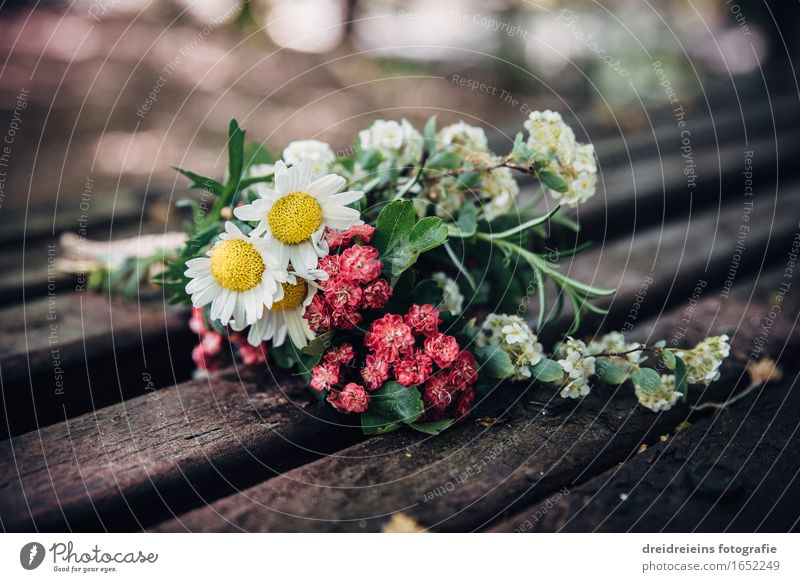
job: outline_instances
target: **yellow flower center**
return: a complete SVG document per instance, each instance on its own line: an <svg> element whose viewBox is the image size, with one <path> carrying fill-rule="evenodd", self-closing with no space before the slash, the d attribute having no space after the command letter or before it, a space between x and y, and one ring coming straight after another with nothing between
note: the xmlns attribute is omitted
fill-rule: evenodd
<svg viewBox="0 0 800 582"><path fill-rule="evenodd" d="M260 283L265 267L263 260L260 254L250 242L240 239L222 240L214 247L211 257L211 273L217 281L223 288L238 292L243 292L248 290Z"/></svg>
<svg viewBox="0 0 800 582"><path fill-rule="evenodd" d="M311 235L318 230L322 224L323 218L322 208L314 197L304 192L295 192L286 195L276 201L268 213L267 217L272 234L281 242L285 244L297 244L310 239Z"/></svg>
<svg viewBox="0 0 800 582"><path fill-rule="evenodd" d="M304 300L306 293L306 282L300 278L297 283L293 284L286 282L282 283L284 294L283 299L274 303L270 311L278 311L291 309L296 307Z"/></svg>

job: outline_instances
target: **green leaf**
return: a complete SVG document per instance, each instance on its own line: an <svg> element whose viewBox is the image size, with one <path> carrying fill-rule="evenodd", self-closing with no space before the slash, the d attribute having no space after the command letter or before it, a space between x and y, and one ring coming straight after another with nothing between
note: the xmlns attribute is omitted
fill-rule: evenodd
<svg viewBox="0 0 800 582"><path fill-rule="evenodd" d="M451 151L441 150L432 155L426 164L426 168L431 169L448 170L460 168L463 164L462 160L458 155Z"/></svg>
<svg viewBox="0 0 800 582"><path fill-rule="evenodd" d="M538 177L544 185L553 190L560 192L566 192L568 188L567 183L556 173L550 170L542 170L537 173Z"/></svg>
<svg viewBox="0 0 800 582"><path fill-rule="evenodd" d="M543 359L531 368L532 377L537 380L543 382L554 382L559 381L563 378L564 370L558 362L548 359Z"/></svg>
<svg viewBox="0 0 800 582"><path fill-rule="evenodd" d="M372 410L373 407L371 407L360 415L361 426L363 434L368 435L375 435L389 433L401 427L401 423L395 422L382 415Z"/></svg>
<svg viewBox="0 0 800 582"><path fill-rule="evenodd" d="M482 175L482 171L475 171L462 174L457 178L459 186L464 189L470 189L475 187L479 182Z"/></svg>
<svg viewBox="0 0 800 582"><path fill-rule="evenodd" d="M447 419L443 420L423 423L412 423L408 425L411 428L420 432L434 436L439 434L454 424L454 419Z"/></svg>
<svg viewBox="0 0 800 582"><path fill-rule="evenodd" d="M467 200L462 206L459 212L458 221L458 226L462 236L467 237L473 236L477 230L477 207L471 200Z"/></svg>
<svg viewBox="0 0 800 582"><path fill-rule="evenodd" d="M666 367L671 370L675 370L676 364L676 357L671 350L664 349L661 353L661 358Z"/></svg>
<svg viewBox="0 0 800 582"><path fill-rule="evenodd" d="M437 146L436 121L436 116L434 115L429 118L426 123L424 129L424 139L425 151L431 154L436 150Z"/></svg>
<svg viewBox="0 0 800 582"><path fill-rule="evenodd" d="M385 207L378 216L373 244L378 248L385 272L394 280L417 261L419 255L444 243L447 237L447 228L443 221L436 217L427 217L414 224L415 215L412 203L408 201L394 201Z"/></svg>
<svg viewBox="0 0 800 582"><path fill-rule="evenodd" d="M634 370L631 374L631 379L635 385L646 391L653 392L657 390L661 385L661 379L659 374L654 370L650 368L641 368Z"/></svg>
<svg viewBox="0 0 800 582"><path fill-rule="evenodd" d="M244 165L244 137L245 133L238 125L236 119L231 119L229 124L228 141L228 169L229 173L228 182L226 185L226 191L230 196L235 191L242 176Z"/></svg>
<svg viewBox="0 0 800 582"><path fill-rule="evenodd" d="M528 161L527 149L524 143L524 140L522 132L518 132L515 137L512 149L512 157L517 161L524 162Z"/></svg>
<svg viewBox="0 0 800 582"><path fill-rule="evenodd" d="M386 383L371 394L370 410L392 422L412 423L419 419L424 410L421 394L416 387L405 387L394 380Z"/></svg>
<svg viewBox="0 0 800 582"><path fill-rule="evenodd" d="M372 241L373 245L377 248L380 254L385 253L393 243L409 235L414 225L415 217L415 213L411 202L398 200L392 202L384 207L377 218L375 232Z"/></svg>
<svg viewBox="0 0 800 582"><path fill-rule="evenodd" d="M685 363L681 358L676 356L675 359L675 391L676 391L686 396L688 391L687 374L687 369Z"/></svg>
<svg viewBox="0 0 800 582"><path fill-rule="evenodd" d="M492 346L484 346L476 350L476 354L481 365L480 371L494 378L503 379L510 377L515 371L514 365L510 357L507 353L496 347Z"/></svg>
<svg viewBox="0 0 800 582"><path fill-rule="evenodd" d="M311 342L301 349L302 352L307 355L321 355L326 351L330 344L332 333L329 331L314 338Z"/></svg>
<svg viewBox="0 0 800 582"><path fill-rule="evenodd" d="M209 177L198 174L188 170L183 169L179 167L173 166L180 173L192 180L191 187L205 190L212 193L217 196L222 195L224 187L221 183Z"/></svg>
<svg viewBox="0 0 800 582"><path fill-rule="evenodd" d="M425 217L414 225L409 237L409 243L412 247L413 252L417 255L432 249L444 243L447 238L447 227L441 219L437 217Z"/></svg>
<svg viewBox="0 0 800 582"><path fill-rule="evenodd" d="M620 366L606 359L599 358L595 360L596 377L606 384L618 385L624 383L628 376L626 371Z"/></svg>
<svg viewBox="0 0 800 582"><path fill-rule="evenodd" d="M362 167L367 172L374 170L379 165L383 158L379 150L375 149L362 149L357 152L356 156L356 160Z"/></svg>

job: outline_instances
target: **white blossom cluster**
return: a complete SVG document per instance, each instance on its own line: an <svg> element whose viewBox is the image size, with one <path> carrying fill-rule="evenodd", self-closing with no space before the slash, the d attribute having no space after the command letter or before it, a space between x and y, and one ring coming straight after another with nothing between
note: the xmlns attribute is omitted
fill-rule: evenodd
<svg viewBox="0 0 800 582"><path fill-rule="evenodd" d="M635 393L638 400L641 405L655 412L665 411L671 409L684 395L675 390L676 384L674 375L670 374L668 375L661 375L661 385L657 390L653 391L643 389L639 386L635 386Z"/></svg>
<svg viewBox="0 0 800 582"><path fill-rule="evenodd" d="M597 183L597 168L593 144L577 143L574 132L563 120L559 113L549 110L531 112L524 125L529 133L527 144L529 148L553 158L553 169L567 182L568 190L564 193L553 190L549 190L552 197L570 206L575 206L586 201L595 194Z"/></svg>
<svg viewBox="0 0 800 582"><path fill-rule="evenodd" d="M481 206L486 220L490 221L506 214L513 208L519 192L519 186L510 169L502 167L483 174L475 190L482 202ZM443 128L438 132L437 139L439 147L450 149L468 161L479 160L479 166L494 163L498 158L489 150L487 138L484 129L467 124L463 120ZM437 212L439 216L452 219L458 212L464 201L464 194L457 180L452 180L449 184L445 182L437 193Z"/></svg>
<svg viewBox="0 0 800 582"><path fill-rule="evenodd" d="M539 363L544 357L542 344L538 342L538 338L523 319L514 315L491 313L486 318L476 339L476 344L480 347L490 346L495 347L508 354L515 368L512 376L513 380L524 380L531 377L530 367Z"/></svg>
<svg viewBox="0 0 800 582"><path fill-rule="evenodd" d="M695 346L692 350L684 351L676 351L675 355L683 360L687 368L687 382L691 384L702 384L707 385L720 378L719 369L723 361L730 353L729 337L724 335L707 338Z"/></svg>
<svg viewBox="0 0 800 582"><path fill-rule="evenodd" d="M462 121L459 121L440 130L437 136L437 141L444 146L453 146L456 151L464 155L473 154L479 154L488 152L488 140L483 129L479 127L472 126Z"/></svg>
<svg viewBox="0 0 800 582"><path fill-rule="evenodd" d="M324 142L316 140L301 140L289 143L284 150L282 155L283 159L288 165L293 166L298 164L304 160L308 160L314 163L312 171L314 175L324 175L330 171L336 159L336 157L330 145Z"/></svg>
<svg viewBox="0 0 800 582"><path fill-rule="evenodd" d="M462 312L463 308L464 297L460 291L460 288L456 281L449 277L444 272L437 272L432 275L432 278L443 291L443 298L442 303L438 306L441 310L449 312L454 315L458 315Z"/></svg>
<svg viewBox="0 0 800 582"><path fill-rule="evenodd" d="M595 357L590 354L586 345L583 341L568 337L561 343L557 352L562 357L557 361L568 377L559 394L564 398L580 398L590 394L589 377L595 373Z"/></svg>
<svg viewBox="0 0 800 582"><path fill-rule="evenodd" d="M408 120L403 119L399 122L392 120L377 120L367 129L359 132L359 144L362 149L374 149L380 152L384 159L383 167L395 167L415 164L420 161L423 149L423 137L412 125Z"/></svg>

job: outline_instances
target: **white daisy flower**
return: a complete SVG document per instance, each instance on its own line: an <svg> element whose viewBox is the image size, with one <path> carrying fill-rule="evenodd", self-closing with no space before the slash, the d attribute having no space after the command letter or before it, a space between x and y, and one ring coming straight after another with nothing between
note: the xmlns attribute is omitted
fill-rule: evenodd
<svg viewBox="0 0 800 582"><path fill-rule="evenodd" d="M232 321L240 327L253 323L262 316L265 306L269 308L283 297L283 290L279 283L287 280L288 275L270 251L268 243L253 233L245 236L232 222L225 222L225 232L220 235L219 240L207 253L207 257L195 258L187 261L185 275L192 279L186 286L186 292L191 295L193 306L199 308L211 303L210 317L225 326Z"/></svg>
<svg viewBox="0 0 800 582"><path fill-rule="evenodd" d="M282 283L283 291L283 298L279 301L274 302L272 306L264 312L263 317L258 320L250 327L247 338L248 342L254 346L259 346L261 342L271 340L273 346L281 346L288 335L294 345L300 349L306 346L315 336L314 332L310 329L308 321L303 317L306 308L311 302L319 287L313 280L300 277L290 272L289 281ZM326 279L327 275L323 270L313 274L318 279Z"/></svg>
<svg viewBox="0 0 800 582"><path fill-rule="evenodd" d="M315 175L322 175L328 172L331 168L336 159L336 157L330 145L324 142L316 140L301 140L289 143L282 153L282 157L287 164L293 166L298 164L304 160L311 160L314 164L312 172Z"/></svg>
<svg viewBox="0 0 800 582"><path fill-rule="evenodd" d="M345 186L346 180L333 173L315 179L312 175L314 163L305 159L289 169L282 160L275 163L274 190L263 184L259 186L260 199L235 209L233 215L244 221L259 221L253 232L258 235L264 234L269 248L278 258L278 264L285 269L291 263L293 271L307 278L318 265L318 259L328 254L328 247L324 237L325 226L338 231L362 224L359 211L346 206L363 197L364 193L359 191L338 192Z"/></svg>

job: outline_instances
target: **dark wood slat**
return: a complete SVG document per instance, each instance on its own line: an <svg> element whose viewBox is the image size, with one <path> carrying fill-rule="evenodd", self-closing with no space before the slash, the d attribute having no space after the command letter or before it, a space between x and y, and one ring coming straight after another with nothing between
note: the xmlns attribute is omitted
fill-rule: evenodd
<svg viewBox="0 0 800 582"><path fill-rule="evenodd" d="M578 406L537 415L537 406L530 401L548 399L548 394L519 392L515 406L506 408L500 422L485 428L476 423L459 426L432 440L404 432L373 438L331 457L327 457L158 526L155 531L377 531L383 527L392 513L401 511L416 518L422 525L438 530L462 531L480 528L521 503L543 497L575 481L609 469L628 457L643 443L650 443L685 419L688 410L683 405L659 416L639 409L630 396L615 394L613 389L600 388ZM739 322L751 289L742 289L735 300L723 304L715 322L695 318L685 336L688 343ZM684 309L678 309L651 326L659 336L668 337L682 324ZM738 351L748 344L756 329L749 320L737 330L734 340ZM792 328L781 323L773 328L770 349L782 344ZM718 391L741 372L729 364ZM714 297L705 301L714 308L720 303ZM758 312L763 306L751 303Z"/></svg>
<svg viewBox="0 0 800 582"><path fill-rule="evenodd" d="M181 384L0 443L0 522L7 531L118 530L137 529L246 486L314 458L349 445L361 438L359 429L340 426L337 420L317 413L316 404L306 397L306 388L284 376L277 385L267 368L250 368L241 379L235 370L222 371L209 379Z"/></svg>
<svg viewBox="0 0 800 582"><path fill-rule="evenodd" d="M800 404L797 373L790 373L782 384L772 384L732 405L718 416L702 418L688 429L577 487L567 489L567 495L537 505L497 525L492 531L501 532L582 532L593 531L616 532L628 531L647 532L777 532L796 531L800 520L800 508L796 501L800 488L800 438L796 412Z"/></svg>
<svg viewBox="0 0 800 582"><path fill-rule="evenodd" d="M187 328L187 311L155 302L111 302L101 295L59 291L54 296L0 309L0 374L2 399L0 405L0 435L17 434L64 420L65 416L74 416L165 385L188 378L191 370L190 350L195 339ZM150 382L142 380L146 373Z"/></svg>
<svg viewBox="0 0 800 582"><path fill-rule="evenodd" d="M642 226L687 215L704 207L733 203L744 188L745 150L754 152L750 162L755 190L765 191L777 181L779 162L781 179L788 179L798 171L789 163L795 151L800 147L800 133L794 125L784 126L781 134L752 137L748 145L743 139L723 143L718 147L693 144L692 161L697 177L695 187L689 187L684 171L686 163L681 154L679 140L672 148L659 141L660 152L656 151L627 165L623 161L603 167L604 159L600 157L602 177L595 197L571 213L583 226L581 240L601 240L624 235Z"/></svg>
<svg viewBox="0 0 800 582"><path fill-rule="evenodd" d="M799 230L796 209L800 203L800 183L784 185L781 196L768 189L755 194L753 210L748 213L743 205L746 200L741 196L739 205L733 204L694 215L687 222L678 221L665 224L660 228L636 232L609 245L599 245L561 265L562 272L581 281L601 287L618 289L614 296L596 301L611 310L606 316L592 315L587 318L587 329L622 327L644 317L659 313L666 306L685 301L699 281L705 281L710 287L734 284L750 270L757 270L784 255ZM556 332L563 331L572 312L568 309L562 323L552 326L545 336L553 338ZM750 228L742 242L744 249L738 252L740 227ZM741 217L746 214L750 215L747 221Z"/></svg>
<svg viewBox="0 0 800 582"><path fill-rule="evenodd" d="M87 185L83 193L78 191L63 194L57 209L36 207L28 210L7 211L2 213L3 227L0 231L0 242L6 245L21 245L23 241L30 242L38 238L50 238L64 231L77 231L80 224L85 224L87 229L93 233L113 223L120 224L132 221L136 222L141 220L144 195L141 191L123 190L116 192L96 192L91 185ZM148 199L152 200L156 195L148 193Z"/></svg>

